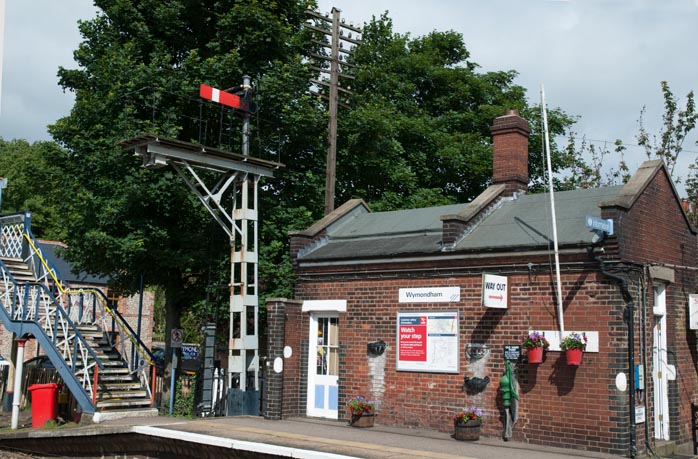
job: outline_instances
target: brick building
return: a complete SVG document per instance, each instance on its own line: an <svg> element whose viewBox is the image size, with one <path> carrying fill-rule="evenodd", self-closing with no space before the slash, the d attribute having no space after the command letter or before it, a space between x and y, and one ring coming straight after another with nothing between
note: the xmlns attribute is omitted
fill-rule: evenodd
<svg viewBox="0 0 698 459"><path fill-rule="evenodd" d="M471 203L373 214L362 200L349 201L307 229L290 237L296 276L296 299L268 300L269 365L265 416L273 419L304 415L346 420L345 403L359 394L376 401L379 423L452 432L452 415L465 405L484 408L483 435L502 436L506 420L499 382L505 371L505 345L519 383L518 419L511 438L518 441L632 456L664 441L686 444L691 440L691 404L698 401L696 330L689 329L689 295L696 292L696 232L686 216L666 168L661 161L646 161L626 185L555 193L561 300L558 304L549 195L528 195L528 124L513 111L493 122L493 184ZM542 331L552 344L541 364L528 364L525 349L518 360L515 346L531 331ZM567 365L558 340L573 330L589 339L581 366ZM590 231L589 226L613 222L612 234Z"/></svg>

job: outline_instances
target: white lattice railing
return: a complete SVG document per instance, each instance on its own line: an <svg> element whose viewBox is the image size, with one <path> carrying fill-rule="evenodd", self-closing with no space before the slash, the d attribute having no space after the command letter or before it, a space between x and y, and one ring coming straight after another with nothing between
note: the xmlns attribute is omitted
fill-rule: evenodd
<svg viewBox="0 0 698 459"><path fill-rule="evenodd" d="M24 216L17 214L3 217L0 226L0 256L11 258L21 259L22 255L24 227Z"/></svg>

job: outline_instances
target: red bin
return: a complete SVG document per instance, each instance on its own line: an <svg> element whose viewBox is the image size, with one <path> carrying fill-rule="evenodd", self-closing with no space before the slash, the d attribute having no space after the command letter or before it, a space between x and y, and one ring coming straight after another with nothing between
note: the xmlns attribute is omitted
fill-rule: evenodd
<svg viewBox="0 0 698 459"><path fill-rule="evenodd" d="M27 388L31 392L32 404L32 428L42 428L48 420L56 421L58 416L58 392L61 385L54 383L47 384L35 384Z"/></svg>

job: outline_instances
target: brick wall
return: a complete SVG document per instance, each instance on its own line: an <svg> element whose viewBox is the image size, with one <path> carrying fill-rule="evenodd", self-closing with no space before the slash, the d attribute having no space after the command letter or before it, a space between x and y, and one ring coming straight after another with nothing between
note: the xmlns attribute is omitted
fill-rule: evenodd
<svg viewBox="0 0 698 459"><path fill-rule="evenodd" d="M340 412L348 399L358 394L376 398L381 423L406 427L422 427L443 431L452 431L451 415L463 406L478 405L486 410L483 434L496 437L501 436L504 428L501 396L498 390L499 379L504 374L503 345L518 344L529 329L557 330L556 309L551 290L553 284L547 266L539 271L509 274L511 297L508 310L490 309L481 306L482 275L415 279L410 278L307 281L299 285L298 295L308 299L338 298L347 299L347 312L340 315ZM627 367L627 331L622 319L623 303L617 288L596 272L568 273L563 275L563 290L565 297L565 321L567 329L595 330L600 333L600 353L585 353L583 365L578 368L567 366L560 352L549 352L542 365L519 364L517 371L521 387L518 423L514 432L515 440L555 446L576 446L594 451L622 453L627 444L627 395L609 389L617 372ZM456 374L397 372L395 358L397 311L458 309L460 319L460 372ZM460 286L462 300L457 303L397 304L398 288ZM484 343L491 349L483 365L468 361L464 349L466 343ZM462 389L464 376L490 377L491 381L484 392L472 396ZM382 367L366 354L366 343L382 339L388 344ZM300 370L303 379L308 374L303 366ZM299 331L307 335L307 328ZM295 333L285 335L291 339Z"/></svg>
<svg viewBox="0 0 698 459"><path fill-rule="evenodd" d="M605 218L613 218L620 230L617 236L619 251L622 259L641 264L669 264L674 271L674 282L666 283L666 301L667 309L668 363L676 367L676 379L669 382L670 438L678 443L692 441L690 405L698 402L698 380L695 364L698 360L698 351L696 347L696 331L687 330L687 315L688 293L698 293L698 280L693 269L697 260L696 237L690 230L681 209L681 203L676 198L664 168L660 170L627 212L620 209L604 209ZM647 319L646 332L649 352L646 369L650 382L653 370L651 353L653 325L652 302L652 280L646 271L645 278L648 289L647 303L638 302L638 320L644 313ZM654 391L650 384L647 390L647 420L651 438L654 438ZM638 439L644 439L644 431L638 430Z"/></svg>
<svg viewBox="0 0 698 459"><path fill-rule="evenodd" d="M616 209L604 209L604 213L614 216L616 226L619 230L618 235L621 259L640 263L663 263L694 266L696 262L696 237L687 229L687 223L682 212L680 203L673 194L672 187L662 168L648 185L642 194L627 212Z"/></svg>
<svg viewBox="0 0 698 459"><path fill-rule="evenodd" d="M266 389L264 394L266 398L265 403L263 403L265 410L262 414L265 418L274 420L281 419L282 415L283 387L283 371L278 373L275 369L276 359L280 359L283 363L284 335L285 321L286 299L274 298L267 300L266 304L267 316L267 353L268 359L267 366L263 369L265 372Z"/></svg>
<svg viewBox="0 0 698 459"><path fill-rule="evenodd" d="M154 306L155 295L153 291L145 290L143 294L142 308L140 305L140 295L136 294L126 297L120 297L118 301L118 310L134 331L135 333L138 329L139 308L141 308L141 339L146 346L151 347L152 341Z"/></svg>

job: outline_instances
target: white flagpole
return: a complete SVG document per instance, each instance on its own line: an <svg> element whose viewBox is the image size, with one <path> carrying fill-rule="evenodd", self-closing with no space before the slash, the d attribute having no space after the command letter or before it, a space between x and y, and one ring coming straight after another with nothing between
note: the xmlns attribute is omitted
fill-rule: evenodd
<svg viewBox="0 0 698 459"><path fill-rule="evenodd" d="M541 100L543 117L545 144L547 164L548 174L548 184L549 188L553 227L553 237L556 275L557 297L557 305L560 336L560 340L562 340L565 328L564 324L561 283L559 257L557 232L556 221L556 215L553 186L553 180L548 128L547 115L547 111L543 84L541 84Z"/></svg>
<svg viewBox="0 0 698 459"><path fill-rule="evenodd" d="M2 106L2 77L4 61L4 41L5 7L5 0L0 0L0 113Z"/></svg>

